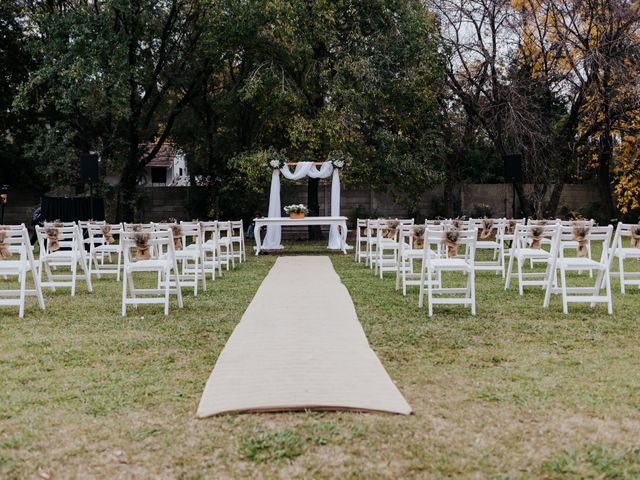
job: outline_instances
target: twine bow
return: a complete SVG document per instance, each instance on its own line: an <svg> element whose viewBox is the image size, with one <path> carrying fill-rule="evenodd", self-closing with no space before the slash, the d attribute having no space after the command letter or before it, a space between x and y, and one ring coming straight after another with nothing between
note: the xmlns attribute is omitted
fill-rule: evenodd
<svg viewBox="0 0 640 480"><path fill-rule="evenodd" d="M459 219L454 219L452 222L452 227L457 230L461 229L462 228L464 224L463 220Z"/></svg>
<svg viewBox="0 0 640 480"><path fill-rule="evenodd" d="M495 238L495 232L493 227L494 221L491 219L486 218L482 220L480 235L479 233L480 239L486 239L491 237Z"/></svg>
<svg viewBox="0 0 640 480"><path fill-rule="evenodd" d="M104 237L107 244L113 244L114 242L114 238L111 232L112 228L111 225L106 224L108 225L103 225L101 228L101 232Z"/></svg>
<svg viewBox="0 0 640 480"><path fill-rule="evenodd" d="M59 228L63 227L64 226L61 220L59 219L55 219L53 222L53 226Z"/></svg>
<svg viewBox="0 0 640 480"><path fill-rule="evenodd" d="M532 249L540 249L541 245L542 235L544 231L544 228L540 226L536 226L530 230L531 246Z"/></svg>
<svg viewBox="0 0 640 480"><path fill-rule="evenodd" d="M171 225L171 229L173 237L174 249L176 250L180 250L183 248L182 239L182 229L180 225Z"/></svg>
<svg viewBox="0 0 640 480"><path fill-rule="evenodd" d="M509 234L514 234L517 225L517 221L512 219L510 220L509 220L507 225L506 232Z"/></svg>
<svg viewBox="0 0 640 480"><path fill-rule="evenodd" d="M447 248L447 252L448 258L452 258L456 257L458 252L460 231L456 228L452 228L444 232L444 242Z"/></svg>
<svg viewBox="0 0 640 480"><path fill-rule="evenodd" d="M142 230L142 225L138 224L136 224L132 226L132 231L135 232L141 232Z"/></svg>
<svg viewBox="0 0 640 480"><path fill-rule="evenodd" d="M6 243L5 244L5 240L7 233L4 229L0 229L0 260L5 260L9 259L12 255Z"/></svg>
<svg viewBox="0 0 640 480"><path fill-rule="evenodd" d="M49 227L45 231L47 238L48 251L53 252L59 250L60 247L59 242L59 232L58 228Z"/></svg>
<svg viewBox="0 0 640 480"><path fill-rule="evenodd" d="M631 247L634 248L640 248L640 226L635 226L630 229L631 238Z"/></svg>
<svg viewBox="0 0 640 480"><path fill-rule="evenodd" d="M423 226L414 226L412 230L413 247L418 248L422 248L424 245L424 241L425 227Z"/></svg>
<svg viewBox="0 0 640 480"><path fill-rule="evenodd" d="M579 224L575 224L572 231L572 236L574 240L578 242L577 255L579 257L587 257L587 237L590 231L590 227Z"/></svg>
<svg viewBox="0 0 640 480"><path fill-rule="evenodd" d="M136 233L134 237L135 247L136 245L135 260L147 260L151 258L150 246L149 244L150 234Z"/></svg>

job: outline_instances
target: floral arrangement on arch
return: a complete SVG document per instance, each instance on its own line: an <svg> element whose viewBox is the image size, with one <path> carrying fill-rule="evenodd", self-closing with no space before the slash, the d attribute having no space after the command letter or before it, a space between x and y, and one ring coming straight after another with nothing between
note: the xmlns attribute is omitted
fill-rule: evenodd
<svg viewBox="0 0 640 480"><path fill-rule="evenodd" d="M351 159L350 155L347 154L341 151L333 151L328 154L327 160L331 162L333 167L338 169L342 169Z"/></svg>
<svg viewBox="0 0 640 480"><path fill-rule="evenodd" d="M278 151L274 147L270 147L267 151L267 163L269 167L273 170L278 170L284 167L287 161L287 158L284 150Z"/></svg>
<svg viewBox="0 0 640 480"><path fill-rule="evenodd" d="M307 215L309 212L308 208L303 204L293 204L284 207L284 210L286 214L297 213L299 213Z"/></svg>

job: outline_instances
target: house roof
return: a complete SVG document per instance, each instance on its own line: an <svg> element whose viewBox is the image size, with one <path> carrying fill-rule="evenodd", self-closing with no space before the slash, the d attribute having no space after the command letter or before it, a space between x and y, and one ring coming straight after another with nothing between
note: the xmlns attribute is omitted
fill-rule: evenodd
<svg viewBox="0 0 640 480"><path fill-rule="evenodd" d="M175 148L171 145L167 144L163 144L155 156L147 165L149 167L170 167L174 165L174 161L177 153ZM146 151L149 152L153 149L154 145L149 143L145 148Z"/></svg>

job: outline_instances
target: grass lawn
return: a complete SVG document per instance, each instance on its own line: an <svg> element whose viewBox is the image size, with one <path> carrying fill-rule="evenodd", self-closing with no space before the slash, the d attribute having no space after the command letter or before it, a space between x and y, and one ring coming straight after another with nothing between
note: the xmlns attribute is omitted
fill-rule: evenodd
<svg viewBox="0 0 640 480"><path fill-rule="evenodd" d="M185 297L185 308L178 311L174 300L169 317L162 315L161 306L143 306L123 319L120 315L121 286L112 277L95 280L93 295L82 284L75 299L65 291L45 292L47 311L41 314L32 298L23 320L13 308L0 308L0 478L339 478L640 478L640 290L635 287L622 296L615 280L614 316L607 316L605 306L570 305L570 315L562 315L560 298L553 298L550 310L542 310L543 291L531 286L521 298L514 287L505 293L502 279L486 271L477 274L478 315L474 318L463 308L436 306L434 318L418 309L415 289L406 298L394 290L392 274L382 281L350 255L331 254L334 266L349 290L370 343L414 411L412 416L347 413L296 413L223 416L199 420L194 415L203 387L223 346L276 257L255 257L211 284L206 294ZM321 244L289 244L289 253L326 254Z"/></svg>

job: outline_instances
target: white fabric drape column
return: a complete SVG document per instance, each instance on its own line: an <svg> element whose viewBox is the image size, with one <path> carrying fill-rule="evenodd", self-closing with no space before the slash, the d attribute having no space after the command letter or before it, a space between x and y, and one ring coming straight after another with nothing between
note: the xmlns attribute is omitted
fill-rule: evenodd
<svg viewBox="0 0 640 480"><path fill-rule="evenodd" d="M340 216L340 188L339 169L333 169L333 173L331 191L331 216ZM337 225L332 225L330 229L328 245L328 249L335 250L341 250L341 240Z"/></svg>
<svg viewBox="0 0 640 480"><path fill-rule="evenodd" d="M280 181L280 170L272 170L272 176L269 203L267 218L281 218ZM285 248L281 244L281 227L276 225L268 225L266 235L262 245L262 249L273 250L281 249Z"/></svg>

